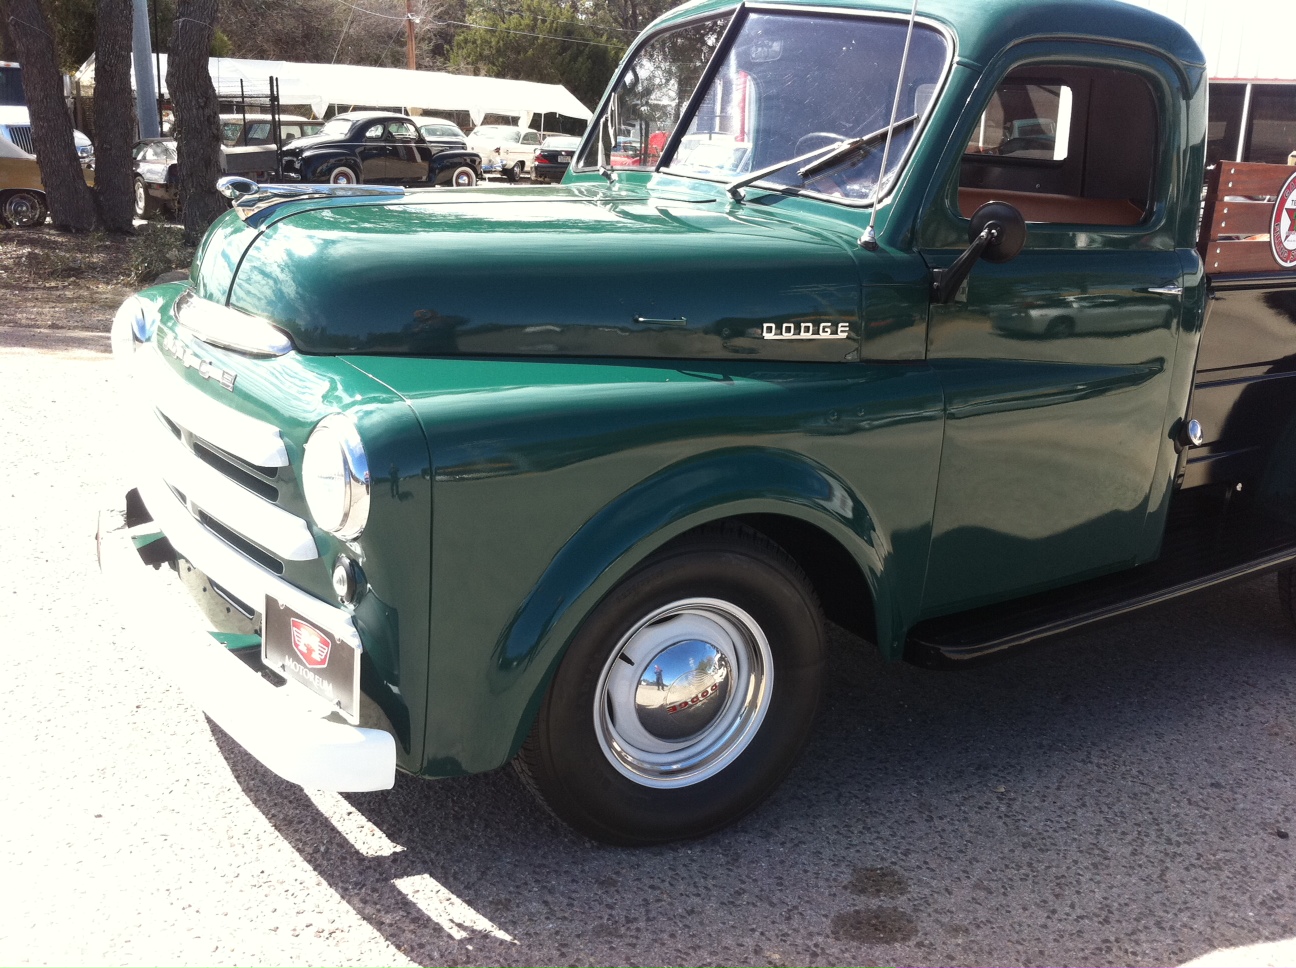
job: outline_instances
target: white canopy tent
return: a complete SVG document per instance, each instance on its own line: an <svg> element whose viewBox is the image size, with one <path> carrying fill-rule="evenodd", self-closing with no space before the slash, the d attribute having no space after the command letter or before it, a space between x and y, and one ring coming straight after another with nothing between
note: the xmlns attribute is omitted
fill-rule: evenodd
<svg viewBox="0 0 1296 968"><path fill-rule="evenodd" d="M209 67L216 93L222 100L237 99L241 91L265 97L271 77L278 78L280 103L287 105L308 105L317 117L323 117L330 105L376 107L400 106L417 111L448 110L467 111L476 125L488 114L516 116L523 127L530 126L532 117L550 113L587 121L592 113L562 85L425 71L333 64L312 64L284 61L210 58ZM74 76L85 88L94 86L93 55ZM167 55L162 54L150 59L151 64L160 61L159 91L166 97Z"/></svg>

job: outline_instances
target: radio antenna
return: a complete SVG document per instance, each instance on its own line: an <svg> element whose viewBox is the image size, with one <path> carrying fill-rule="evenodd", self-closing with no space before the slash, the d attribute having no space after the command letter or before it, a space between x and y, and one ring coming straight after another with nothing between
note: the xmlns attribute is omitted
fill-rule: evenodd
<svg viewBox="0 0 1296 968"><path fill-rule="evenodd" d="M918 0L913 0L905 40L891 115L887 130L878 179L874 192L874 201L871 209L869 223L859 241L859 245L872 252L878 248L875 227L878 197L887 174L887 165L892 138L895 126L900 98L907 67L907 62L916 15Z"/></svg>

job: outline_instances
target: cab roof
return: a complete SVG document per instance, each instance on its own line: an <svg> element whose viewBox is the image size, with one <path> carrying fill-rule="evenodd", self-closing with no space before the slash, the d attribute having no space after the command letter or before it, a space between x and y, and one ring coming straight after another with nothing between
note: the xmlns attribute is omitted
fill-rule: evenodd
<svg viewBox="0 0 1296 968"><path fill-rule="evenodd" d="M977 0L918 0L917 17L947 25L957 37L959 62L974 69L983 67L1002 50L1027 38L1071 38L1110 41L1158 50L1187 67L1204 68L1205 58L1194 39L1181 25L1157 13L1116 0ZM771 0L750 6L805 7L910 15L910 0ZM653 28L708 13L736 9L735 0L694 0L661 16Z"/></svg>

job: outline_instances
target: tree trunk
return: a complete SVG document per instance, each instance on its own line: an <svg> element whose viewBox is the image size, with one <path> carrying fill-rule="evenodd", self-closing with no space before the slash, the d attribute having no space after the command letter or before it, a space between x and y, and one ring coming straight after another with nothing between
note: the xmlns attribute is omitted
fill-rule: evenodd
<svg viewBox="0 0 1296 968"><path fill-rule="evenodd" d="M62 81L52 31L39 0L8 0L9 28L16 42L23 69L24 88L32 124L32 136L52 221L57 228L85 233L97 227L99 223L92 193L86 184L73 139L73 127L64 102Z"/></svg>
<svg viewBox="0 0 1296 968"><path fill-rule="evenodd" d="M96 123L96 163L95 194L103 224L109 232L133 233L134 200L131 149L137 127L130 80L130 67L133 13L131 0L97 0L97 34L96 39L94 108Z"/></svg>
<svg viewBox="0 0 1296 968"><path fill-rule="evenodd" d="M9 15L6 0L0 0L0 60L14 60L18 58L17 46L13 38L9 24Z"/></svg>
<svg viewBox="0 0 1296 968"><path fill-rule="evenodd" d="M172 30L166 80L174 108L178 159L179 203L183 212L185 242L195 246L209 225L227 208L225 199L214 188L220 173L220 132L218 104L208 65L217 12L217 0L180 0Z"/></svg>

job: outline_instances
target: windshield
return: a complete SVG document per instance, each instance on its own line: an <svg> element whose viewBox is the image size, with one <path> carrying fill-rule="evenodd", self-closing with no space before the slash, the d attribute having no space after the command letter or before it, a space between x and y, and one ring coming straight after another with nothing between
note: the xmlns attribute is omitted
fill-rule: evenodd
<svg viewBox="0 0 1296 968"><path fill-rule="evenodd" d="M651 133L646 142L621 119L618 138L608 142L613 168L662 168L676 174L729 182L760 170L886 128L890 120L908 24L907 20L813 13L753 11L746 15L702 95L670 157L655 157ZM870 202L879 182L884 138L878 137L822 167L790 165L760 178L757 184ZM945 35L919 22L914 30L896 118L901 121L924 116L946 67L950 49ZM897 124L888 158L888 175L896 172L920 124ZM651 50L650 43L631 65L617 91L617 100ZM680 82L688 81L685 71L676 71ZM663 136L655 153L659 155L666 142Z"/></svg>
<svg viewBox="0 0 1296 968"><path fill-rule="evenodd" d="M473 137L515 143L520 141L521 133L520 128L505 126L483 125L473 130Z"/></svg>
<svg viewBox="0 0 1296 968"><path fill-rule="evenodd" d="M334 118L326 123L320 130L319 134L333 136L346 136L350 131L354 120L343 118Z"/></svg>
<svg viewBox="0 0 1296 968"><path fill-rule="evenodd" d="M589 141L579 165L589 168L608 166L623 168L651 169L656 166L665 145L720 40L729 18L725 17L695 22L654 36L636 54L625 70L597 122L595 136Z"/></svg>

